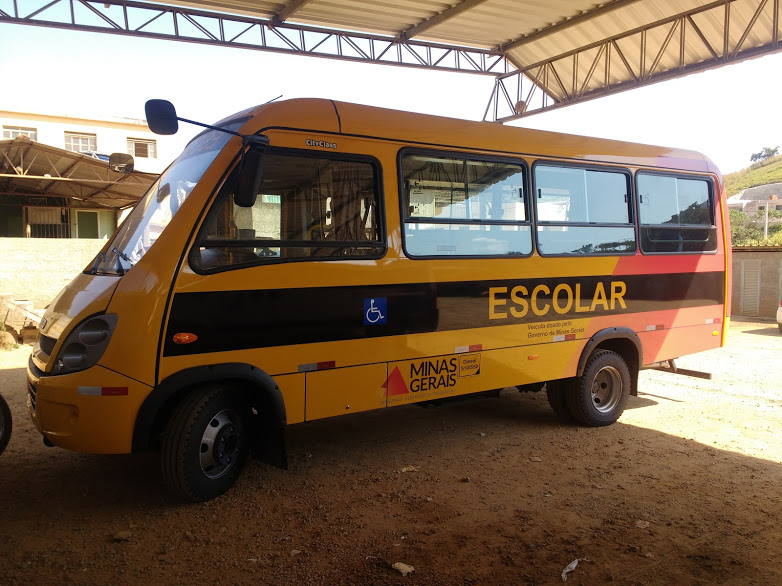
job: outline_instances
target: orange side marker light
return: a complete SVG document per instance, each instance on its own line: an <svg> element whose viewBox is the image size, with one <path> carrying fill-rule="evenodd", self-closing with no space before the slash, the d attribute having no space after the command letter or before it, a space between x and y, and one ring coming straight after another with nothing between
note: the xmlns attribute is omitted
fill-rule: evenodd
<svg viewBox="0 0 782 586"><path fill-rule="evenodd" d="M178 333L173 336L173 342L180 345L189 344L194 342L198 340L198 336L192 333L188 333L182 332L183 333Z"/></svg>
<svg viewBox="0 0 782 586"><path fill-rule="evenodd" d="M528 360L535 360L539 358L540 356L536 354L532 354L528 356Z"/></svg>

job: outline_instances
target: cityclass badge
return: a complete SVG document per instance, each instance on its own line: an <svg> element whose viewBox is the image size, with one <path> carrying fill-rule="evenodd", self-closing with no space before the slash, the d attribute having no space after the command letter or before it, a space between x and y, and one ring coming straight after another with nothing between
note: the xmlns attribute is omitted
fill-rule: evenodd
<svg viewBox="0 0 782 586"><path fill-rule="evenodd" d="M338 148L336 143L329 142L321 140L306 139L305 144L311 147L315 147L331 149L336 149Z"/></svg>
<svg viewBox="0 0 782 586"><path fill-rule="evenodd" d="M375 325L387 323L387 298L384 297L380 298L364 298L364 325Z"/></svg>

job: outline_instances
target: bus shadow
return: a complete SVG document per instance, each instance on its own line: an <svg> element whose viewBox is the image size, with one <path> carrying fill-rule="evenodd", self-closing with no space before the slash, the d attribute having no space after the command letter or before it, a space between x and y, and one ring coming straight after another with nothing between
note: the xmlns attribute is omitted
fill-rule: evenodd
<svg viewBox="0 0 782 586"><path fill-rule="evenodd" d="M761 336L778 337L782 337L782 331L781 333L778 326L779 325L775 324L761 329L753 329L743 330L742 333Z"/></svg>
<svg viewBox="0 0 782 586"><path fill-rule="evenodd" d="M626 405L625 409L636 409L655 406L659 404L658 402L651 399L648 397L653 397L661 399L665 399L665 397L659 397L655 395L651 395L647 393L639 393L638 396L630 396Z"/></svg>

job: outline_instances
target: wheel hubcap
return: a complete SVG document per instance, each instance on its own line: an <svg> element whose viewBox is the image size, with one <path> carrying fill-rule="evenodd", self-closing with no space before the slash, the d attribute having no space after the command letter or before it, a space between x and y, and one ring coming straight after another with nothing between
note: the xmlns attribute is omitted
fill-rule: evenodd
<svg viewBox="0 0 782 586"><path fill-rule="evenodd" d="M200 451L200 463L203 473L208 477L213 479L222 476L234 465L239 457L242 433L240 421L236 413L230 410L223 410L215 415L207 425L201 438Z"/></svg>
<svg viewBox="0 0 782 586"><path fill-rule="evenodd" d="M607 413L614 409L620 401L622 394L622 381L621 376L618 370L611 366L605 366L596 375L593 380L591 390L591 397L594 408L601 413Z"/></svg>

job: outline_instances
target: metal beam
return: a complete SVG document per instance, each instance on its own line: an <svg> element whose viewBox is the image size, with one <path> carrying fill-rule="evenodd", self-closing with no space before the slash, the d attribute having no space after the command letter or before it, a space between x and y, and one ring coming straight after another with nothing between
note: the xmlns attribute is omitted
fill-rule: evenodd
<svg viewBox="0 0 782 586"><path fill-rule="evenodd" d="M552 34L560 32L583 22L638 2L640 0L613 0L594 9L585 11L577 15L530 34L526 35L497 47L498 50L507 51L533 42L546 37Z"/></svg>
<svg viewBox="0 0 782 586"><path fill-rule="evenodd" d="M736 0L717 0L708 4L595 43L590 44L521 68L511 73L498 77L484 115L484 120L506 122L556 108L617 93L782 50L779 36L764 30L758 23L760 14L768 4L768 0L757 0L754 16L748 23L731 21L730 6ZM723 47L715 49L694 21L692 16L708 13L712 21L725 23L722 33ZM683 48L687 42L702 48L707 57L701 61L688 64L684 63ZM620 40L624 41L626 50L629 40L638 48L639 61L634 67L619 45ZM647 42L647 33L653 32L665 39L660 47L652 49ZM752 32L762 40L767 39L763 44L744 49L744 42ZM610 73L612 64L624 72L619 81L612 81ZM531 104L524 97L535 94L536 88L543 93L536 104ZM595 73L602 60L605 74L596 76ZM730 38L739 38L733 50L728 49ZM666 56L668 63L676 63L665 69L660 68ZM562 83L562 73L573 76ZM677 32L679 43L670 43ZM583 60L579 68L579 57Z"/></svg>
<svg viewBox="0 0 782 586"><path fill-rule="evenodd" d="M276 14L272 18L271 20L274 26L284 23L284 22L312 0L293 0Z"/></svg>
<svg viewBox="0 0 782 586"><path fill-rule="evenodd" d="M13 0L13 11L0 10L0 22L165 40L173 40L202 44L343 60L497 76L512 70L502 51L406 40L391 37L285 23L277 24L268 20L127 0L107 0L99 3L86 0L53 0L42 9L24 11L22 0ZM58 14L59 20L46 20L45 14L53 14L49 9L58 5L63 8ZM78 19L88 11L99 16L99 24L93 17L88 24ZM85 6L87 11L71 10L74 4ZM304 6L296 0L290 8Z"/></svg>
<svg viewBox="0 0 782 586"><path fill-rule="evenodd" d="M462 1L448 9L416 25L411 27L400 33L399 38L403 40L407 40L419 36L424 32L436 26L477 6L486 2L488 0L462 0Z"/></svg>

